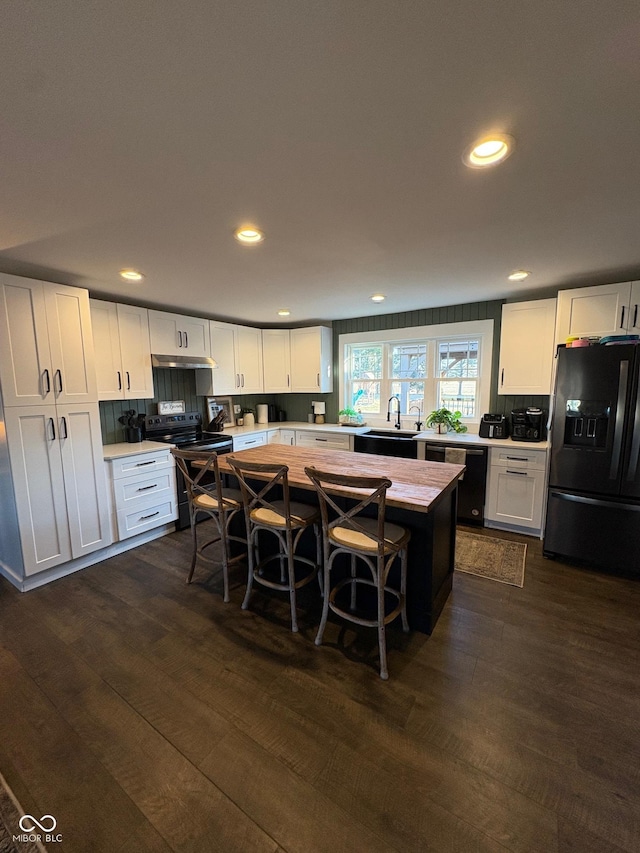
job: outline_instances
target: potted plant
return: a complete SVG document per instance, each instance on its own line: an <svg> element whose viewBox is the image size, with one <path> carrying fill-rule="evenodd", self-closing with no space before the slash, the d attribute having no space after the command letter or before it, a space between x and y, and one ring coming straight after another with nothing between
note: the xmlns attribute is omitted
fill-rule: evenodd
<svg viewBox="0 0 640 853"><path fill-rule="evenodd" d="M342 424L357 424L359 417L358 412L354 408L350 407L345 407L338 412L339 418L339 422Z"/></svg>
<svg viewBox="0 0 640 853"><path fill-rule="evenodd" d="M426 426L434 428L437 433L446 433L449 429L458 433L462 433L467 431L467 427L463 425L460 419L462 415L461 411L452 412L444 407L431 412L426 419Z"/></svg>

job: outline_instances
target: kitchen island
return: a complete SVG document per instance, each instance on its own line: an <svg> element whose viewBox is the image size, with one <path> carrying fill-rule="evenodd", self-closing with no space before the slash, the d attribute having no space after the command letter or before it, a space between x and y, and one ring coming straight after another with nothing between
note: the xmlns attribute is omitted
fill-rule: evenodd
<svg viewBox="0 0 640 853"><path fill-rule="evenodd" d="M344 451L318 450L293 446L271 444L236 452L232 456L251 462L284 464L288 466L292 498L309 502L315 499L315 489L303 470L310 465L321 470L351 475L387 477L393 482L387 493L387 519L412 531L408 552L407 609L410 628L430 634L451 590L455 555L455 527L458 478L464 473L464 466L372 455L363 456ZM336 489L334 493L342 496L345 502L358 500L362 495L356 490ZM226 456L219 456L220 471L224 473L233 473Z"/></svg>

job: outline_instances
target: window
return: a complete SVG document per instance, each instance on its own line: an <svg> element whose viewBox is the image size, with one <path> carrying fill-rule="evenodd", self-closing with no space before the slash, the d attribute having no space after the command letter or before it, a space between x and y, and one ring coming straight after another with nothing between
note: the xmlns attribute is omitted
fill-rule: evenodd
<svg viewBox="0 0 640 853"><path fill-rule="evenodd" d="M462 412L462 418L468 425L478 423L482 412L488 411L493 320L384 331L384 339L374 338L374 333L357 333L340 336L340 348L344 370L341 379L341 407L352 407L366 415L369 422L386 419L390 397L399 397L401 413L415 420L424 419L425 414L442 407Z"/></svg>

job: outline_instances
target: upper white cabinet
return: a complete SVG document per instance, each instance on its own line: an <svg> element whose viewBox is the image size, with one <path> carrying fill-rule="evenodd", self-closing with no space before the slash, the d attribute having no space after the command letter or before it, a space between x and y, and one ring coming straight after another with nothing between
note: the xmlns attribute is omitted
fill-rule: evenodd
<svg viewBox="0 0 640 853"><path fill-rule="evenodd" d="M556 344L564 344L567 337L596 335L603 336L614 334L640 333L640 281L634 281L560 291L558 295L558 304L556 328Z"/></svg>
<svg viewBox="0 0 640 853"><path fill-rule="evenodd" d="M268 393L283 393L291 391L291 368L290 331L286 329L264 329L262 333L264 380L264 391Z"/></svg>
<svg viewBox="0 0 640 853"><path fill-rule="evenodd" d="M327 393L331 392L333 387L332 372L332 332L329 327L321 326L316 326L290 330L291 359L291 392Z"/></svg>
<svg viewBox="0 0 640 853"><path fill-rule="evenodd" d="M498 380L498 394L513 395L547 395L551 393L555 322L556 318L556 299L541 300L506 304L502 305L502 317L500 347L500 358Z"/></svg>
<svg viewBox="0 0 640 853"><path fill-rule="evenodd" d="M7 438L22 550L23 572L25 576L43 571L112 544L102 449L101 430L97 404L52 404L9 408L5 413Z"/></svg>
<svg viewBox="0 0 640 853"><path fill-rule="evenodd" d="M98 400L139 399L153 398L154 394L147 309L91 299L90 305L95 352Z"/></svg>
<svg viewBox="0 0 640 853"><path fill-rule="evenodd" d="M210 357L209 321L205 319L159 311L149 310L149 323L151 352L155 354Z"/></svg>
<svg viewBox="0 0 640 853"><path fill-rule="evenodd" d="M263 386L262 333L260 329L210 320L211 356L217 363L217 367L211 370L203 369L196 370L196 391L198 395L211 396L225 394L243 394L262 393Z"/></svg>
<svg viewBox="0 0 640 853"><path fill-rule="evenodd" d="M88 292L83 289L4 274L0 274L0 330L0 373L4 406L44 405L56 402L67 404L97 402L97 391Z"/></svg>

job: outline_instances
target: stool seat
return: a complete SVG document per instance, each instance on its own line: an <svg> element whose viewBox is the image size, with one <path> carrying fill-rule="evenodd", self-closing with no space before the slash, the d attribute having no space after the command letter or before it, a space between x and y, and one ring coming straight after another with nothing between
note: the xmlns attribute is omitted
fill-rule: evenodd
<svg viewBox="0 0 640 853"><path fill-rule="evenodd" d="M272 501L270 507L259 507L251 512L251 519L256 523L282 528L287 528L287 510L283 501ZM314 521L319 521L320 514L318 508L297 502L291 502L289 506L289 513L291 526L296 528L304 526Z"/></svg>
<svg viewBox="0 0 640 853"><path fill-rule="evenodd" d="M359 529L354 529L350 527L337 525L330 530L329 537L335 544L367 553L377 553L379 547L378 536L378 519L360 518L358 522ZM384 545L384 552L387 554L397 549L407 535L407 530L395 524L385 522L383 527Z"/></svg>
<svg viewBox="0 0 640 853"><path fill-rule="evenodd" d="M222 503L226 509L242 509L242 496L240 490L234 489L228 489L222 488ZM205 493L197 495L194 499L194 504L198 507L204 509L218 509L220 505L217 495Z"/></svg>

